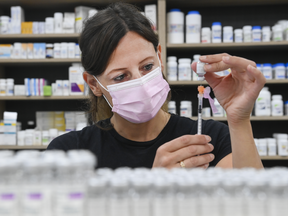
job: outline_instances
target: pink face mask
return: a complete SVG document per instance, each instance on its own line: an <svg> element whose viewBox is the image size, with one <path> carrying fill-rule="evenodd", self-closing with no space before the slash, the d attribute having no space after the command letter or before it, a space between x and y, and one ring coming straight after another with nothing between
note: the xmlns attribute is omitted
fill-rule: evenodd
<svg viewBox="0 0 288 216"><path fill-rule="evenodd" d="M164 79L161 71L161 67L158 67L141 78L127 81L122 83L110 85L107 86L107 89L103 86L95 76L94 77L100 85L103 88L110 93L111 97L112 97L113 107L112 107L107 99L103 94L103 96L109 105L112 109L112 111L118 114L130 122L138 124L139 123L143 123L148 121L155 117L158 112L166 100L170 88L168 84Z"/></svg>

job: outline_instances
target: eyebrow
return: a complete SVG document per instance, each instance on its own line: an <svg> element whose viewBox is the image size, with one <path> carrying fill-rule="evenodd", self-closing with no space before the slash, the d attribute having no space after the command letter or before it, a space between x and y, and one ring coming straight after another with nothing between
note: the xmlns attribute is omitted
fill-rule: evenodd
<svg viewBox="0 0 288 216"><path fill-rule="evenodd" d="M113 69L107 73L109 74L115 71L118 71L128 69L126 68L115 68L117 69ZM147 57L140 62L138 63L140 64L150 58L154 58L154 56L149 56Z"/></svg>

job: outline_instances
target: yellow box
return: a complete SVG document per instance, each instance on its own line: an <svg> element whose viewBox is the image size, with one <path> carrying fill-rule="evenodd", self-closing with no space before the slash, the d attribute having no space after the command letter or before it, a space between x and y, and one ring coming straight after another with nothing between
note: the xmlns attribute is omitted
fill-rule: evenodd
<svg viewBox="0 0 288 216"><path fill-rule="evenodd" d="M32 34L33 32L33 22L22 22L21 25L21 33L24 34Z"/></svg>

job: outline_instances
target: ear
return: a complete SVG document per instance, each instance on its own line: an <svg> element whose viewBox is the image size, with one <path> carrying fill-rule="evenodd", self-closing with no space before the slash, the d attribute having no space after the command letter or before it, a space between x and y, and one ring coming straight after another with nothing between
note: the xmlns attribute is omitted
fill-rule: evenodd
<svg viewBox="0 0 288 216"><path fill-rule="evenodd" d="M83 71L83 78L95 96L101 97L103 93L102 92L97 81L96 80L93 76L94 75L92 75L85 71L84 73Z"/></svg>
<svg viewBox="0 0 288 216"><path fill-rule="evenodd" d="M164 71L164 65L162 61L162 56L161 55L162 49L160 43L158 46L158 56L161 63L161 71Z"/></svg>

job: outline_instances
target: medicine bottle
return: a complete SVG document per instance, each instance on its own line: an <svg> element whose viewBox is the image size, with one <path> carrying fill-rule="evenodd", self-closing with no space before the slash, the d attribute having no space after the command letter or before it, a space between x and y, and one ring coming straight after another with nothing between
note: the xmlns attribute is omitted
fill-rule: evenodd
<svg viewBox="0 0 288 216"><path fill-rule="evenodd" d="M54 58L61 58L61 44L59 43L54 43L54 53L53 54Z"/></svg>
<svg viewBox="0 0 288 216"><path fill-rule="evenodd" d="M283 104L282 95L273 95L272 98L272 116L282 116L284 115L283 110Z"/></svg>
<svg viewBox="0 0 288 216"><path fill-rule="evenodd" d="M10 17L6 16L0 16L0 34L8 34L9 32L9 23Z"/></svg>
<svg viewBox="0 0 288 216"><path fill-rule="evenodd" d="M222 41L222 29L221 22L215 22L213 23L212 24L212 43L221 43Z"/></svg>
<svg viewBox="0 0 288 216"><path fill-rule="evenodd" d="M81 51L78 43L76 43L75 46L75 58L80 58L81 56Z"/></svg>
<svg viewBox="0 0 288 216"><path fill-rule="evenodd" d="M277 134L277 138L278 154L280 156L288 156L288 135L286 134Z"/></svg>
<svg viewBox="0 0 288 216"><path fill-rule="evenodd" d="M241 29L235 29L234 32L234 39L236 43L242 43L243 41L243 30Z"/></svg>
<svg viewBox="0 0 288 216"><path fill-rule="evenodd" d="M174 101L169 101L168 106L168 112L171 113L176 114L176 102Z"/></svg>
<svg viewBox="0 0 288 216"><path fill-rule="evenodd" d="M4 79L0 79L0 96L6 96L6 87L7 89L6 84L6 80Z"/></svg>
<svg viewBox="0 0 288 216"><path fill-rule="evenodd" d="M199 12L197 11L189 11L187 15L186 16L186 43L200 43L200 39L201 21L201 16Z"/></svg>
<svg viewBox="0 0 288 216"><path fill-rule="evenodd" d="M53 58L54 54L54 51L53 46L54 48L53 44L46 44L46 58Z"/></svg>
<svg viewBox="0 0 288 216"><path fill-rule="evenodd" d="M68 43L64 42L62 42L61 45L61 58L68 58Z"/></svg>
<svg viewBox="0 0 288 216"><path fill-rule="evenodd" d="M262 72L265 78L271 80L273 78L272 69L272 65L269 63L265 63L264 65L263 63Z"/></svg>
<svg viewBox="0 0 288 216"><path fill-rule="evenodd" d="M202 117L211 117L211 111L210 107L205 107L207 108L203 108L202 111Z"/></svg>
<svg viewBox="0 0 288 216"><path fill-rule="evenodd" d="M173 56L169 56L168 58L167 56L168 61L167 63L167 67L168 81L177 81L177 68L178 66L177 61L177 57Z"/></svg>
<svg viewBox="0 0 288 216"><path fill-rule="evenodd" d="M288 63L285 64L286 70L286 78L288 78Z"/></svg>
<svg viewBox="0 0 288 216"><path fill-rule="evenodd" d="M21 54L22 44L18 42L16 42L15 44L14 42L13 53L13 58L16 59L20 59L21 58Z"/></svg>
<svg viewBox="0 0 288 216"><path fill-rule="evenodd" d="M267 156L267 143L266 139L258 139L257 143L257 147L259 155L262 156Z"/></svg>
<svg viewBox="0 0 288 216"><path fill-rule="evenodd" d="M285 115L288 116L288 101L286 101L285 104Z"/></svg>
<svg viewBox="0 0 288 216"><path fill-rule="evenodd" d="M184 43L184 13L179 10L181 9L171 9L170 12L167 13L167 22L168 28L167 26L168 43L175 44Z"/></svg>
<svg viewBox="0 0 288 216"><path fill-rule="evenodd" d="M268 88L269 87L263 87L263 88L260 92L258 98L256 99L255 106L255 116L270 116L271 114L271 94Z"/></svg>
<svg viewBox="0 0 288 216"><path fill-rule="evenodd" d="M45 20L45 33L47 34L54 33L54 18L52 17L46 17Z"/></svg>
<svg viewBox="0 0 288 216"><path fill-rule="evenodd" d="M6 94L7 96L11 96L14 95L14 79L7 79L6 82L7 80L6 90Z"/></svg>
<svg viewBox="0 0 288 216"><path fill-rule="evenodd" d="M272 27L273 33L273 41L283 41L283 33L282 26L280 25L276 25Z"/></svg>
<svg viewBox="0 0 288 216"><path fill-rule="evenodd" d="M247 25L243 27L243 41L246 42L252 42L252 26L248 25Z"/></svg>
<svg viewBox="0 0 288 216"><path fill-rule="evenodd" d="M54 128L50 128L52 129L49 129L49 142L50 142L58 136L58 130Z"/></svg>
<svg viewBox="0 0 288 216"><path fill-rule="evenodd" d="M177 61L179 62L178 69L178 80L181 81L188 80L186 81L191 81L191 74L192 76L191 71L192 71L191 66L191 59L189 58L182 58Z"/></svg>
<svg viewBox="0 0 288 216"><path fill-rule="evenodd" d="M278 63L274 65L274 78L277 79L285 79L286 77L286 71L285 64L283 63Z"/></svg>
<svg viewBox="0 0 288 216"><path fill-rule="evenodd" d="M68 44L68 58L75 58L75 43L71 42L69 43Z"/></svg>
<svg viewBox="0 0 288 216"><path fill-rule="evenodd" d="M54 32L57 33L62 33L63 29L63 13L59 12L55 12L57 13L54 13Z"/></svg>
<svg viewBox="0 0 288 216"><path fill-rule="evenodd" d="M263 73L262 66L261 64L256 64L256 68Z"/></svg>
<svg viewBox="0 0 288 216"><path fill-rule="evenodd" d="M25 130L24 145L33 145L34 135L34 130L32 129L27 129Z"/></svg>
<svg viewBox="0 0 288 216"><path fill-rule="evenodd" d="M269 42L271 39L271 31L270 26L263 26L262 31L262 41L265 42Z"/></svg>
<svg viewBox="0 0 288 216"><path fill-rule="evenodd" d="M261 42L261 38L262 34L261 27L259 26L253 26L252 31L252 41L255 42Z"/></svg>
<svg viewBox="0 0 288 216"><path fill-rule="evenodd" d="M268 156L276 156L277 154L277 152L276 139L272 138L266 138L266 140L268 144Z"/></svg>
<svg viewBox="0 0 288 216"><path fill-rule="evenodd" d="M223 42L226 43L232 43L233 41L233 27L231 26L224 26L223 29Z"/></svg>
<svg viewBox="0 0 288 216"><path fill-rule="evenodd" d="M204 27L203 29L202 27L201 38L201 43L211 43L211 31L210 27Z"/></svg>
<svg viewBox="0 0 288 216"><path fill-rule="evenodd" d="M199 54L195 54L194 56L193 54L193 58L192 65L194 62L198 62L201 55ZM198 79L198 74L194 71L192 69L193 74L192 75L192 79L193 81L197 81Z"/></svg>
<svg viewBox="0 0 288 216"><path fill-rule="evenodd" d="M49 136L49 131L42 131L42 145L48 145L50 141L48 140L50 139Z"/></svg>
<svg viewBox="0 0 288 216"><path fill-rule="evenodd" d="M190 117L188 118L192 117L192 102L190 101L181 101L180 104L180 116L186 117Z"/></svg>
<svg viewBox="0 0 288 216"><path fill-rule="evenodd" d="M213 111L213 117L224 117L224 110L222 106L220 104L216 98L214 98L214 104L217 109L217 112L214 113Z"/></svg>

